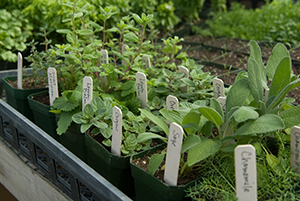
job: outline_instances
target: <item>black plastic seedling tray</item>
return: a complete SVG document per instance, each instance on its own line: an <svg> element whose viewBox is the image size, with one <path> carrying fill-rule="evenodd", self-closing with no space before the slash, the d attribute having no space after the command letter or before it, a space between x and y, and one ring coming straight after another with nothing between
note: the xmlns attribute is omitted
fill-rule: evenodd
<svg viewBox="0 0 300 201"><path fill-rule="evenodd" d="M59 189L73 200L77 201L96 200L94 201L105 200L110 200L117 201L132 200L110 183L59 143L46 133L25 117L1 99L0 100L0 137L25 157L38 169L43 173L44 177L58 187Z"/></svg>

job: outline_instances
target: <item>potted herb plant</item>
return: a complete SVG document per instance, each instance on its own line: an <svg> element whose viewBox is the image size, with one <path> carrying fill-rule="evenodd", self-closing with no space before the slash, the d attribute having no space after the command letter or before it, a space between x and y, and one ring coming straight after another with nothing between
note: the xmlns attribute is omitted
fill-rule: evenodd
<svg viewBox="0 0 300 201"><path fill-rule="evenodd" d="M205 103L183 104L178 110L168 111L164 108L159 112L171 122L175 122L183 126L187 132L197 133L199 140L198 144L194 139L192 146L188 151L187 159L181 161L181 165L180 174L186 169L191 168L197 164L201 165L208 157L212 157L219 152L233 152L234 148L239 144L251 143L260 146L260 142L264 139L274 136L277 130L289 128L295 125L299 124L299 106L289 105L285 96L291 89L300 85L300 79L292 75L291 64L291 60L288 52L285 46L281 44L276 45L269 59L265 70L262 60L259 45L255 42L251 40L250 45L251 54L248 64L248 73L243 72L237 77L236 81L229 91L226 98L226 108L221 106L217 100L212 98L208 107ZM133 175L138 182L136 192L147 192L141 188L151 189L151 193L144 197L143 193L137 196L137 200L154 199L151 195L156 196L155 199L169 199L160 191L155 192L154 187L148 186L147 182L139 178L143 171L144 178L151 176L147 171L141 170L132 161L139 156L134 156L131 160ZM154 175L164 157L165 153L163 150L160 154L156 154L152 156L149 162L148 171ZM166 126L165 121L157 118L150 113L142 110L142 113L163 129L166 130ZM279 160L276 156L266 150L266 159L271 167L277 166L272 163ZM269 90L268 96L263 95L264 88ZM160 181L155 184L162 186L169 186ZM270 87L267 86L267 77L271 82ZM186 118L189 113L194 118ZM140 173L134 173L137 168ZM214 124L216 130L212 130Z"/></svg>

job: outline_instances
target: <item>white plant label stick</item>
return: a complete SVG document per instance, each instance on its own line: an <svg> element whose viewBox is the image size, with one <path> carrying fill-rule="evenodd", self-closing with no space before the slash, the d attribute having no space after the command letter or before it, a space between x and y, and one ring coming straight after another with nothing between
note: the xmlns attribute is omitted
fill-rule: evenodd
<svg viewBox="0 0 300 201"><path fill-rule="evenodd" d="M179 101L178 101L177 97L170 95L168 95L166 101L166 109L168 110L172 110L176 109L174 110L178 109L179 105Z"/></svg>
<svg viewBox="0 0 300 201"><path fill-rule="evenodd" d="M143 67L144 69L149 68L150 68L151 65L150 58L146 56L144 56L142 57Z"/></svg>
<svg viewBox="0 0 300 201"><path fill-rule="evenodd" d="M298 174L299 172L300 174L300 127L296 126L294 126L291 130L291 156L290 160L291 162L291 167L296 169Z"/></svg>
<svg viewBox="0 0 300 201"><path fill-rule="evenodd" d="M121 51L123 55L126 50L127 52L128 45L124 44L122 44ZM122 63L120 64L127 65L127 62L123 60L122 59Z"/></svg>
<svg viewBox="0 0 300 201"><path fill-rule="evenodd" d="M114 106L113 109L113 120L112 127L113 125L112 134L112 140L111 153L119 156L121 155L121 151L122 133L122 111L116 106Z"/></svg>
<svg viewBox="0 0 300 201"><path fill-rule="evenodd" d="M221 79L217 78L214 78L213 81L213 86L214 98L217 99L219 97L225 97L224 84L224 83Z"/></svg>
<svg viewBox="0 0 300 201"><path fill-rule="evenodd" d="M53 104L53 102L58 96L58 89L57 76L57 72L55 68L51 67L50 66L47 70L48 78L48 84L49 98L50 106L54 105Z"/></svg>
<svg viewBox="0 0 300 201"><path fill-rule="evenodd" d="M93 81L91 77L85 76L83 80L83 84L82 99L82 112L84 109L84 107L92 101L93 89Z"/></svg>
<svg viewBox="0 0 300 201"><path fill-rule="evenodd" d="M176 109L174 110L178 109L179 105L179 101L178 101L177 97L171 95L167 95L169 96L166 98L166 109L168 110L172 110ZM168 120L165 121L167 122L165 123L170 124L170 121Z"/></svg>
<svg viewBox="0 0 300 201"><path fill-rule="evenodd" d="M17 66L17 85L18 89L22 89L22 84L23 76L22 72L23 64L23 60L22 55L19 51L18 53Z"/></svg>
<svg viewBox="0 0 300 201"><path fill-rule="evenodd" d="M147 81L146 77L144 73L137 72L136 75L136 91L137 97L140 101L141 103L141 107L144 108L145 108L148 101L147 86Z"/></svg>
<svg viewBox="0 0 300 201"><path fill-rule="evenodd" d="M226 111L226 97L218 97L217 100L220 104L222 108L224 115Z"/></svg>
<svg viewBox="0 0 300 201"><path fill-rule="evenodd" d="M100 64L103 65L103 64L107 65L108 63L108 54L107 50L101 50L100 52L102 53L100 59ZM100 79L102 83L106 83L107 81L107 80L106 76L100 76Z"/></svg>
<svg viewBox="0 0 300 201"><path fill-rule="evenodd" d="M265 100L269 99L268 98L269 93L269 89L266 89L265 92Z"/></svg>
<svg viewBox="0 0 300 201"><path fill-rule="evenodd" d="M257 183L256 162L256 155L255 148L251 145L240 145L235 148L234 156L235 154L235 169L236 191L236 197L237 197L239 201L256 201L257 199Z"/></svg>
<svg viewBox="0 0 300 201"><path fill-rule="evenodd" d="M168 145L167 149L166 160L164 176L164 181L168 184L173 186L177 186L178 173L180 160L182 143L183 137L183 128L176 123L174 122L170 124L170 125L168 141Z"/></svg>
<svg viewBox="0 0 300 201"><path fill-rule="evenodd" d="M186 67L182 66L179 66L178 69L178 71L184 73L184 77L189 78L189 71ZM181 87L180 90L182 93L187 93L188 91L188 85L184 87Z"/></svg>

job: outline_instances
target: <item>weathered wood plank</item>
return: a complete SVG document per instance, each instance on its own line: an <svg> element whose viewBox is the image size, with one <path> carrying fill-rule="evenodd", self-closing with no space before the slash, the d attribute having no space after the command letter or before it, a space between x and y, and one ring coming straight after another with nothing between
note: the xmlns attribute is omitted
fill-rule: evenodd
<svg viewBox="0 0 300 201"><path fill-rule="evenodd" d="M69 198L58 189L54 186L38 173L33 170L18 157L4 142L0 140L0 181L16 198L21 201L56 201L70 201L71 199Z"/></svg>

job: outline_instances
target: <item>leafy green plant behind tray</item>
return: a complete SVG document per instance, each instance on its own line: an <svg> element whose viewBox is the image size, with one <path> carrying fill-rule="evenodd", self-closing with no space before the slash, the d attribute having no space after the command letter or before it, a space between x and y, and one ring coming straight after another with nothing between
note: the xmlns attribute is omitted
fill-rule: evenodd
<svg viewBox="0 0 300 201"><path fill-rule="evenodd" d="M299 1L295 3L291 0L284 1L276 0L262 6L261 8L253 9L247 9L237 2L231 3L231 9L227 12L216 12L212 13L213 17L205 22L209 25L209 29L197 28L195 25L193 28L196 32L217 37L229 37L245 39L251 40L250 39L262 41L277 42L282 42L288 44L299 44L300 39L299 36L299 27L297 23L299 16L299 9L300 5Z"/></svg>
<svg viewBox="0 0 300 201"><path fill-rule="evenodd" d="M26 45L25 44L26 40L30 37L32 33L31 32L32 28L29 23L28 19L21 15L21 11L17 9L10 11L12 12L5 10L7 9L1 9L0 12L1 19L0 30L0 60L12 62L16 62L17 60L17 51L22 52L26 49Z"/></svg>

